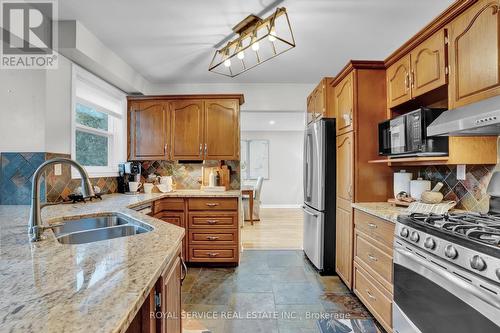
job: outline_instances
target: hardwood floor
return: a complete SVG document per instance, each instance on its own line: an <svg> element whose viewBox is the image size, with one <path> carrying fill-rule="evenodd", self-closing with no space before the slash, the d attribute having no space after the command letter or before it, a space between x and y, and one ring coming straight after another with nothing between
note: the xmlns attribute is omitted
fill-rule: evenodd
<svg viewBox="0 0 500 333"><path fill-rule="evenodd" d="M285 209L265 208L261 208L260 215L260 221L255 222L253 226L249 222L245 222L244 228L241 231L242 243L243 249L302 249L303 243L303 213L301 209L289 208Z"/></svg>

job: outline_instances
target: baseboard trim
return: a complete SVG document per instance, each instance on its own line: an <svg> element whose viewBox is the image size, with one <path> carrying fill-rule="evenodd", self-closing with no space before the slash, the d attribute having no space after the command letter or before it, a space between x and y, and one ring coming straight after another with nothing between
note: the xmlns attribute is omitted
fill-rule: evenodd
<svg viewBox="0 0 500 333"><path fill-rule="evenodd" d="M260 208L274 208L279 209L296 208L301 208L301 204L261 204Z"/></svg>

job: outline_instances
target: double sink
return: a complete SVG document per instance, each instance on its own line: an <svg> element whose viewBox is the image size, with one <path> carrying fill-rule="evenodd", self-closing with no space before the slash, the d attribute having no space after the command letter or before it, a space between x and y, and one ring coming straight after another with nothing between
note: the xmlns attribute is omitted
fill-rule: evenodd
<svg viewBox="0 0 500 333"><path fill-rule="evenodd" d="M147 224L118 213L114 213L100 216L72 220L68 220L61 224L52 226L52 229L58 242L62 244L80 244L89 243L123 237L146 233L153 230L153 227Z"/></svg>

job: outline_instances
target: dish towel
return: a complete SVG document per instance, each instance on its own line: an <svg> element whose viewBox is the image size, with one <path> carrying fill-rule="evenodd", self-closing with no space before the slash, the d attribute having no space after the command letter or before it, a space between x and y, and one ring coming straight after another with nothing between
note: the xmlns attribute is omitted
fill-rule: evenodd
<svg viewBox="0 0 500 333"><path fill-rule="evenodd" d="M411 214L412 213L431 214L429 213L438 214L443 214L447 212L454 207L458 203L455 201L448 201L437 204L428 204L420 202L412 202L407 209L407 213Z"/></svg>

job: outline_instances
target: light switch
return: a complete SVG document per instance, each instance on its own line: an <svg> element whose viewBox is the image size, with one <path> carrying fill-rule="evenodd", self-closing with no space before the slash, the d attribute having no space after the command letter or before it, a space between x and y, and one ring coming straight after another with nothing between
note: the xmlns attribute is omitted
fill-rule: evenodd
<svg viewBox="0 0 500 333"><path fill-rule="evenodd" d="M60 164L55 164L54 167L54 175L57 176L61 176L62 174L62 165Z"/></svg>
<svg viewBox="0 0 500 333"><path fill-rule="evenodd" d="M465 180L466 178L466 165L457 165L457 180Z"/></svg>

